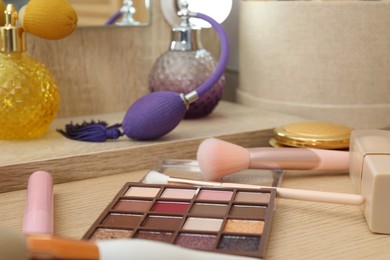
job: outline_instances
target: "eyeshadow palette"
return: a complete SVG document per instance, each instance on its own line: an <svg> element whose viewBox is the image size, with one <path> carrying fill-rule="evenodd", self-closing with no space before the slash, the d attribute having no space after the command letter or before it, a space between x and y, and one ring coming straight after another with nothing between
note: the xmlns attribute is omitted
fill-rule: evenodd
<svg viewBox="0 0 390 260"><path fill-rule="evenodd" d="M162 185L135 183L128 182L124 186L85 234L82 239L92 240L126 238L136 238L160 241L191 249L211 251L221 253L263 258L265 254L275 203L275 189L269 188L259 189L199 187L176 185Z"/></svg>

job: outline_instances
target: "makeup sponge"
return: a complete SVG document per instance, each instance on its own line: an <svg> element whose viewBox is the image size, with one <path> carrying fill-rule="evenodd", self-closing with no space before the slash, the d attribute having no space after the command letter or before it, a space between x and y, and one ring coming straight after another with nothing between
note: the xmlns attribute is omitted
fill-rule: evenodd
<svg viewBox="0 0 390 260"><path fill-rule="evenodd" d="M28 4L20 10L20 20L25 31L29 32L39 37L47 39L55 40L63 38L71 34L76 29L78 20L76 12L67 0L30 0Z"/></svg>
<svg viewBox="0 0 390 260"><path fill-rule="evenodd" d="M23 260L27 260L28 258L28 251L26 241L24 236L20 233L11 230L4 227L0 227L0 247L1 259Z"/></svg>

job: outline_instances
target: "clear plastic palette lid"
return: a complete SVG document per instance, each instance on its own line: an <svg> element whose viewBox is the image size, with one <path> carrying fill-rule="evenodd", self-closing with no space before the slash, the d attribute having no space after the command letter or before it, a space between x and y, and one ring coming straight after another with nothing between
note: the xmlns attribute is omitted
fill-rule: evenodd
<svg viewBox="0 0 390 260"><path fill-rule="evenodd" d="M279 170L253 169L248 169L224 177L219 181L224 182L245 184L249 184L263 186L270 186L275 187L280 186L282 179L283 175L283 171ZM161 161L154 167L151 170L157 171L171 177L178 178L197 180L203 180L199 166L197 160L173 159L166 159Z"/></svg>

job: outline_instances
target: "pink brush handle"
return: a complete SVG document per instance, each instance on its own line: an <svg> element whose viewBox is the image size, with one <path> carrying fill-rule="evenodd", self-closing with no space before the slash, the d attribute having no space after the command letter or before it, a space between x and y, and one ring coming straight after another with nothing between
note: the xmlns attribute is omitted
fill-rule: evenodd
<svg viewBox="0 0 390 260"><path fill-rule="evenodd" d="M247 149L250 154L250 163L249 168L254 169L274 169L297 170L348 170L349 166L349 152L345 151L340 151L304 148L271 148L266 147L262 148L251 148Z"/></svg>
<svg viewBox="0 0 390 260"><path fill-rule="evenodd" d="M27 195L24 219L23 229L23 233L28 234L53 234L53 187L52 178L50 174L46 172L42 171L37 171L32 174L28 180Z"/></svg>

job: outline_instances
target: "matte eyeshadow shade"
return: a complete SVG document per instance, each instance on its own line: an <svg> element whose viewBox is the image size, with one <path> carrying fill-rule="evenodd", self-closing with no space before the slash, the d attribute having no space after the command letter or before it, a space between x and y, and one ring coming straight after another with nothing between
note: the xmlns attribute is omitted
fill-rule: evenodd
<svg viewBox="0 0 390 260"><path fill-rule="evenodd" d="M189 206L189 203L173 202L168 202L158 201L160 202L156 202L151 210L151 211L156 212L175 213L184 213L188 210Z"/></svg>
<svg viewBox="0 0 390 260"><path fill-rule="evenodd" d="M260 242L260 237L232 236L222 236L222 238L218 246L219 249L229 250L246 251L258 251Z"/></svg>
<svg viewBox="0 0 390 260"><path fill-rule="evenodd" d="M229 215L236 217L249 218L259 218L263 219L265 216L267 209L266 207L256 206L236 205L234 205L231 209Z"/></svg>
<svg viewBox="0 0 390 260"><path fill-rule="evenodd" d="M206 190L201 190L197 198L197 199L202 200L224 201L229 201L231 198L233 194L233 192L229 191L224 191Z"/></svg>
<svg viewBox="0 0 390 260"><path fill-rule="evenodd" d="M161 198L167 198L184 199L191 199L193 198L196 191L197 190L191 189L178 189L169 188L165 189L161 196Z"/></svg>
<svg viewBox="0 0 390 260"><path fill-rule="evenodd" d="M125 196L140 197L149 197L151 198L156 196L160 190L159 188L140 187L130 187L130 189L126 192Z"/></svg>
<svg viewBox="0 0 390 260"><path fill-rule="evenodd" d="M144 201L138 200L140 201L134 200L121 200L115 205L114 210L126 211L131 212L143 212L148 211L153 203L151 202L153 201Z"/></svg>
<svg viewBox="0 0 390 260"><path fill-rule="evenodd" d="M136 233L135 238L145 239L158 241L165 242L169 242L173 234L174 233L168 232L162 232L144 231L140 231Z"/></svg>
<svg viewBox="0 0 390 260"><path fill-rule="evenodd" d="M235 201L238 202L257 203L262 203L266 204L269 203L270 199L270 194L268 193L264 193L246 192L239 192L236 194Z"/></svg>
<svg viewBox="0 0 390 260"><path fill-rule="evenodd" d="M108 217L104 219L103 224L104 226L111 227L124 228L122 227L129 228L133 228L137 226L140 222L142 218L143 217L139 215L121 214L117 214L111 213Z"/></svg>
<svg viewBox="0 0 390 260"><path fill-rule="evenodd" d="M199 249L208 250L213 248L216 241L216 236L211 235L199 234L189 234L183 233L178 236L178 237L175 243L175 244L179 245L183 247L194 249Z"/></svg>
<svg viewBox="0 0 390 260"><path fill-rule="evenodd" d="M228 205L222 204L209 204L199 203L195 203L191 209L190 213L195 215L202 216L222 216L226 214L227 213Z"/></svg>
<svg viewBox="0 0 390 260"><path fill-rule="evenodd" d="M202 218L189 217L186 221L182 229L185 230L191 230L210 231L219 231L221 227L223 220L223 219Z"/></svg>
<svg viewBox="0 0 390 260"><path fill-rule="evenodd" d="M252 234L262 234L263 232L264 226L264 222L262 221L242 220L236 219L228 219L224 228L224 231L227 232L245 233Z"/></svg>
<svg viewBox="0 0 390 260"><path fill-rule="evenodd" d="M129 238L132 234L133 231L131 230L126 230L112 229L102 228L98 228L94 233L91 238L92 241L98 240L117 239Z"/></svg>
<svg viewBox="0 0 390 260"><path fill-rule="evenodd" d="M144 227L159 229L170 230L174 230L180 228L182 220L182 217L164 216L148 216L144 223L143 224Z"/></svg>

